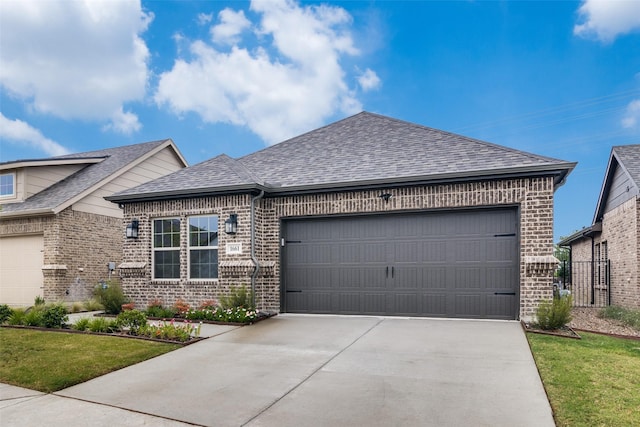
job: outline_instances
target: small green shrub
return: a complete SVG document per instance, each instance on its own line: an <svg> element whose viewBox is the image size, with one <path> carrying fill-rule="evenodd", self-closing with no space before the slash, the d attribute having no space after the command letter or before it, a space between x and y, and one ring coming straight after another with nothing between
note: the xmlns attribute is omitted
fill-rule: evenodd
<svg viewBox="0 0 640 427"><path fill-rule="evenodd" d="M22 308L17 308L15 309L14 309L11 315L7 320L8 325L24 325L24 323L26 315L26 310Z"/></svg>
<svg viewBox="0 0 640 427"><path fill-rule="evenodd" d="M230 294L227 296L222 296L220 299L220 306L224 309L231 309L235 308L240 307L253 310L255 308L252 302L253 300L253 296L251 291L248 291L244 285L238 287L231 286L230 290Z"/></svg>
<svg viewBox="0 0 640 427"><path fill-rule="evenodd" d="M80 331L84 331L88 330L91 319L87 318L88 317L84 317L79 319L72 325L72 329Z"/></svg>
<svg viewBox="0 0 640 427"><path fill-rule="evenodd" d="M88 327L89 331L94 332L101 332L108 333L117 331L118 329L116 320L108 318L102 317L96 317L89 322Z"/></svg>
<svg viewBox="0 0 640 427"><path fill-rule="evenodd" d="M45 307L42 311L42 326L49 328L62 328L67 320L68 322L67 309L61 304L53 304Z"/></svg>
<svg viewBox="0 0 640 427"><path fill-rule="evenodd" d="M45 305L45 301L44 298L38 295L38 296L35 297L34 301L34 305L36 306L40 306Z"/></svg>
<svg viewBox="0 0 640 427"><path fill-rule="evenodd" d="M617 320L628 326L640 331L640 310L636 310L617 306L608 306L610 307L603 308L598 314L599 317L612 319Z"/></svg>
<svg viewBox="0 0 640 427"><path fill-rule="evenodd" d="M142 312L137 310L128 310L120 313L117 317L117 323L118 327L122 330L129 330L129 333L133 335L137 335L139 330L143 327L147 325L147 319L146 315Z"/></svg>
<svg viewBox="0 0 640 427"><path fill-rule="evenodd" d="M553 298L552 302L544 301L540 303L536 311L536 316L537 320L536 324L540 329L547 330L556 330L561 328L571 321L571 315L572 301L571 296L564 296L566 297Z"/></svg>
<svg viewBox="0 0 640 427"><path fill-rule="evenodd" d="M13 311L8 305L4 304L3 304L1 305L0 306L0 324L1 324L8 320L13 313Z"/></svg>
<svg viewBox="0 0 640 427"><path fill-rule="evenodd" d="M70 311L70 312L75 313L77 313L83 311L83 304L79 302L74 302L71 304Z"/></svg>
<svg viewBox="0 0 640 427"><path fill-rule="evenodd" d="M88 311L99 311L104 310L104 307L95 297L84 302L84 308Z"/></svg>
<svg viewBox="0 0 640 427"><path fill-rule="evenodd" d="M97 286L94 293L95 297L104 308L105 312L108 314L118 315L122 310L122 305L129 302L125 296L119 283L112 281Z"/></svg>
<svg viewBox="0 0 640 427"><path fill-rule="evenodd" d="M176 316L177 312L172 308L167 308L160 306L151 306L146 309L146 314L148 317L163 318L172 318Z"/></svg>
<svg viewBox="0 0 640 427"><path fill-rule="evenodd" d="M40 327L44 327L44 321L43 317L44 311L39 305L28 310L25 315L22 324L25 326Z"/></svg>

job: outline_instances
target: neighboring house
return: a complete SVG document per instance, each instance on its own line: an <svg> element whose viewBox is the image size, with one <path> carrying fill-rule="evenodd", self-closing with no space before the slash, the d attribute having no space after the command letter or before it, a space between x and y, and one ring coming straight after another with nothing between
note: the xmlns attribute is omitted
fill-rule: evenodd
<svg viewBox="0 0 640 427"><path fill-rule="evenodd" d="M640 201L639 197L640 179L640 145L613 146L609 159L603 183L598 200L592 225L581 230L562 240L558 245L570 247L571 261L575 265L580 262L588 262L590 271L585 277L588 284L583 303L594 303L604 298L612 304L632 308L640 308ZM574 268L573 276L580 273Z"/></svg>
<svg viewBox="0 0 640 427"><path fill-rule="evenodd" d="M519 151L379 115L364 112L238 159L222 155L156 180L106 198L124 206L125 222L138 225L139 237L126 240L120 270L125 291L142 308L155 298L171 305L178 297L194 305L228 292L230 286L245 285L254 289L258 308L293 313L324 313L512 319L532 317L539 301L552 297L552 275L558 261L553 256L553 195L576 164Z"/></svg>
<svg viewBox="0 0 640 427"><path fill-rule="evenodd" d="M0 163L0 303L15 305L31 305L37 295L48 301L84 299L91 295L91 291L98 281L109 278L109 263L120 264L122 256L122 243L124 239L122 208L103 199L109 195L176 171L188 166L171 139L122 147L34 160L20 160Z"/></svg>

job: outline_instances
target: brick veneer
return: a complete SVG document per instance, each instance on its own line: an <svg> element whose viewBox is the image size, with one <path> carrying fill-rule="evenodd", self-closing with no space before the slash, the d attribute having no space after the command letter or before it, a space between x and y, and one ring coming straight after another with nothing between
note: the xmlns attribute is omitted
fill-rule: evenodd
<svg viewBox="0 0 640 427"><path fill-rule="evenodd" d="M106 216L75 211L70 207L56 215L3 220L0 224L0 236L6 236L32 234L42 234L44 242L43 295L46 301L73 300L83 300L91 296L92 291L99 281L104 280L108 277L107 262L119 264L122 258L122 247L123 235L122 220Z"/></svg>
<svg viewBox="0 0 640 427"><path fill-rule="evenodd" d="M606 241L607 245L608 256L611 261L610 283L611 289L611 304L632 308L640 308L640 278L639 274L640 250L640 200L636 196L603 215L602 231L594 236L593 244L600 244ZM572 259L576 261L591 261L592 256L592 243L590 237L578 241L571 245L572 251Z"/></svg>
<svg viewBox="0 0 640 427"><path fill-rule="evenodd" d="M520 215L520 319L532 318L540 300L551 298L553 270L557 267L553 261L553 200L554 186L552 177L541 177L452 184L417 186L383 190L393 195L387 203L379 197L381 190L340 192L267 198L260 200L256 207L256 254L261 263L270 266L261 270L256 285L256 296L258 307L263 309L280 310L280 227L282 218L305 216L325 216L360 213L374 213L491 206L518 206ZM234 195L163 201L132 203L125 206L125 224L135 217L140 221L140 235L138 239L125 241L123 259L126 265L137 265L132 269L123 269L123 286L127 294L133 298L138 306L144 306L154 299L159 299L170 305L179 297L194 305L227 292L231 284L250 284L251 269L220 268L220 279L211 281L193 281L187 279L186 217L191 215L218 214L221 223L232 213L238 213L239 230L235 237L221 233L219 241L219 262L226 265L241 264L250 260L250 233L249 220L251 195ZM159 281L151 279L151 220L164 217L180 217L182 226L181 252L182 266L180 279L173 281ZM244 254L231 256L225 253L226 242L242 242Z"/></svg>

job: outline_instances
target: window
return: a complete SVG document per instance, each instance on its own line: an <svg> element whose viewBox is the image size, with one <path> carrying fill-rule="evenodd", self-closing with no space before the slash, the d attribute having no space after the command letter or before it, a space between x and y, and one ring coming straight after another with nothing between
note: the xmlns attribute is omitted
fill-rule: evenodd
<svg viewBox="0 0 640 427"><path fill-rule="evenodd" d="M180 219L176 218L170 218L168 219L157 219L153 221L153 271L155 279L180 279Z"/></svg>
<svg viewBox="0 0 640 427"><path fill-rule="evenodd" d="M11 197L15 196L15 174L13 173L0 174L0 197Z"/></svg>
<svg viewBox="0 0 640 427"><path fill-rule="evenodd" d="M199 216L189 218L189 279L212 279L218 277L218 216Z"/></svg>

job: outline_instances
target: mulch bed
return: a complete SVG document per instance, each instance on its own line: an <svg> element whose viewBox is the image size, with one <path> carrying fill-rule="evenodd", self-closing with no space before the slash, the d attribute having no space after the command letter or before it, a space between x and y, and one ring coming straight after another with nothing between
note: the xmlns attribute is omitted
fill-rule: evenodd
<svg viewBox="0 0 640 427"><path fill-rule="evenodd" d="M559 337L575 339L581 339L580 335L573 329L567 326L560 329L552 330L545 330L538 328L534 325L530 323L525 322L521 322L523 329L527 332L538 334L557 336Z"/></svg>

